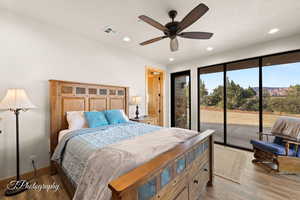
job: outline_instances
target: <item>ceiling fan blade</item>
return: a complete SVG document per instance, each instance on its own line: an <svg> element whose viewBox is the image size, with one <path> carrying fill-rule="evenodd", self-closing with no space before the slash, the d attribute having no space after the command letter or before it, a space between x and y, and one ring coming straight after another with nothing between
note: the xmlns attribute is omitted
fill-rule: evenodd
<svg viewBox="0 0 300 200"><path fill-rule="evenodd" d="M184 32L177 35L184 38L195 39L210 39L213 35L213 33L205 32Z"/></svg>
<svg viewBox="0 0 300 200"><path fill-rule="evenodd" d="M160 37L154 38L141 43L139 44L143 46L151 43L156 42L163 39L167 37L168 36L162 36Z"/></svg>
<svg viewBox="0 0 300 200"><path fill-rule="evenodd" d="M171 39L170 44L170 50L173 52L178 50L178 45L179 47L178 43L178 39L176 37L173 39Z"/></svg>
<svg viewBox="0 0 300 200"><path fill-rule="evenodd" d="M169 33L169 29L153 19L144 15L140 15L142 16L139 16L139 20L140 19L154 27L164 32Z"/></svg>
<svg viewBox="0 0 300 200"><path fill-rule="evenodd" d="M189 13L185 16L183 20L179 23L177 33L178 33L185 29L191 25L195 22L206 13L209 9L205 4L201 3L196 7Z"/></svg>

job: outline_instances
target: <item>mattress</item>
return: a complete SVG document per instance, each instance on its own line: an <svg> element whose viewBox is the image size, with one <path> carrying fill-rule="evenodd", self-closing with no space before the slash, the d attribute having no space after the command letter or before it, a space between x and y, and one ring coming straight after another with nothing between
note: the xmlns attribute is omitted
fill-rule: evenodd
<svg viewBox="0 0 300 200"><path fill-rule="evenodd" d="M147 134L161 129L161 127L140 123L132 122L123 123L114 125L103 126L98 128L89 128L77 130L65 133L60 139L59 143L52 157L52 159L60 164L63 170L68 177L70 181L74 186L76 188L79 182L83 172L87 163L88 158L97 150L112 144L135 137Z"/></svg>

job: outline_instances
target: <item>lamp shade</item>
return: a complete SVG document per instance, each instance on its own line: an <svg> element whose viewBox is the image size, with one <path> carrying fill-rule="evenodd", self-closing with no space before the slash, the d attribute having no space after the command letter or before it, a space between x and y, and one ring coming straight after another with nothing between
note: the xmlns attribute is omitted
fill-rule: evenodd
<svg viewBox="0 0 300 200"><path fill-rule="evenodd" d="M140 96L132 96L131 104L132 103L134 105L140 104L142 99Z"/></svg>
<svg viewBox="0 0 300 200"><path fill-rule="evenodd" d="M3 110L8 110L25 109L23 110L29 109L36 108L36 107L30 100L27 95L25 90L23 89L8 89L6 95L2 101L0 103L0 109Z"/></svg>

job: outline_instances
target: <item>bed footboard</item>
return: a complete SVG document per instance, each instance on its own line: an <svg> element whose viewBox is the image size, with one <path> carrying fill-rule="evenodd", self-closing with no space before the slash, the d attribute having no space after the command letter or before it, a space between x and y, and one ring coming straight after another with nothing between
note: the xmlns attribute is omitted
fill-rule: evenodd
<svg viewBox="0 0 300 200"><path fill-rule="evenodd" d="M213 136L214 130L208 130L192 138L146 163L131 171L121 176L109 183L109 187L112 191L112 200L177 200L194 200L198 199L203 189L207 186L212 186L213 182L213 172L214 166L213 161L214 153L213 147L214 143Z"/></svg>

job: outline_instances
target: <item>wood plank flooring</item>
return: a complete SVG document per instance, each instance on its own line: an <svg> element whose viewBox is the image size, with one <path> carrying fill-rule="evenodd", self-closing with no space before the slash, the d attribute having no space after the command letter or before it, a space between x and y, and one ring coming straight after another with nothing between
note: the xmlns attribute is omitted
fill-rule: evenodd
<svg viewBox="0 0 300 200"><path fill-rule="evenodd" d="M252 153L246 152L247 156L247 164L241 178L241 185L216 176L215 178L214 187L208 188L204 191L201 200L272 200L300 200L300 176L290 175L275 175L269 172L265 169L259 166L254 165L251 163ZM70 200L66 192L62 187L62 184L58 176L53 176L45 175L37 179L38 184L51 184L54 182L61 185L60 190L57 192L50 191L50 192L43 191L39 192L35 191L27 191L14 197L3 197L3 189L0 193L0 199L3 200Z"/></svg>

